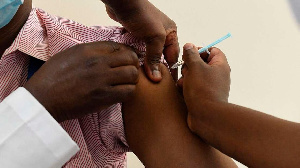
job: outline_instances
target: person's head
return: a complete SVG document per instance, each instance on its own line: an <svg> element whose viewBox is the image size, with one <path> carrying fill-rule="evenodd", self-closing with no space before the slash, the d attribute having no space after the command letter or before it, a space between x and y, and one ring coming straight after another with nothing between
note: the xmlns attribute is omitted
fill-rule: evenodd
<svg viewBox="0 0 300 168"><path fill-rule="evenodd" d="M27 19L29 15L32 8L32 0L25 0L22 4L22 0L0 0L0 57L6 48L12 43L14 39L18 34L18 33L23 26Z"/></svg>

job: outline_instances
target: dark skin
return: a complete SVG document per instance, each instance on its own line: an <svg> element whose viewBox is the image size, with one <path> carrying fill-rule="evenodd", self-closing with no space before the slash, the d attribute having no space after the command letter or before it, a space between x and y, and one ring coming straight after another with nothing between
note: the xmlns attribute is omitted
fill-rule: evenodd
<svg viewBox="0 0 300 168"><path fill-rule="evenodd" d="M81 44L73 47L55 55L40 68L24 86L49 112L55 119L59 122L80 117L98 110L102 110L118 102L122 102L132 94L135 88L135 84L139 78L137 72L139 67L137 55L132 49L121 44L110 42L95 42L97 43ZM31 10L31 0L25 0L23 6L22 4L11 22L0 30L0 34L1 54L10 46L14 39L18 34L28 17Z"/></svg>
<svg viewBox="0 0 300 168"><path fill-rule="evenodd" d="M192 131L214 147L231 157L250 167L275 168L290 168L299 167L300 161L298 157L300 154L300 149L299 145L300 139L300 124L283 120L251 109L228 103L228 99L230 84L230 68L223 52L218 49L213 48L209 57L200 57L195 46L189 44L185 46L183 58L186 64L182 72L184 77L179 80L179 85L183 88L183 92L188 111L188 123L189 127Z"/></svg>
<svg viewBox="0 0 300 168"><path fill-rule="evenodd" d="M69 119L74 119L95 111L103 110L116 103L125 101L132 94L135 89L135 85L138 80L138 71L139 65L138 58L135 52L128 47L114 42L97 42L82 45L78 45L55 55L40 68L24 86L59 122Z"/></svg>
<svg viewBox="0 0 300 168"><path fill-rule="evenodd" d="M136 56L131 49L120 45L109 43L96 43L92 44L83 44L53 56L52 61L46 64L26 83L25 88L31 92L46 108L58 122L79 117L96 110L100 110L113 104L122 101L130 96L134 89L134 85L138 77L136 60ZM108 15L119 21L131 32L142 40L146 41L148 50L147 51L147 62L154 62L155 64L148 63L147 74L154 81L161 81L161 76L154 77L150 67L157 65L157 61L161 54L163 46L166 45L164 51L168 60L171 65L177 61L178 53L179 52L176 31L176 24L146 0L137 1L119 1L111 0L109 1L104 1L109 9ZM32 4L31 0L25 0L10 23L0 30L0 42L1 46L0 51L3 54L5 50L9 47L19 32L26 21L30 12ZM63 97L59 98L58 95L61 95L66 90L73 92L75 88L72 82L66 83L68 81L60 79L59 74L53 75L48 75L47 72L57 71L70 77L69 81L77 81L81 83L77 78L74 71L69 70L77 66L79 60L88 63L93 62L93 68L88 68L87 66L83 66L77 71L84 72L88 71L89 78L83 82L92 87L83 87L79 88L76 96ZM110 65L113 60L123 66L130 66L122 73L114 72L104 73L101 79L96 75L100 75L97 71L103 67L110 68L118 68ZM116 48L122 48L122 55L135 61L127 62L123 65L119 62L125 61L109 55L117 55L109 50L107 45L120 46ZM74 51L80 50L81 57L77 55L70 62L70 58ZM92 108L80 112L78 111L88 104L93 104ZM110 98L105 100L103 105L97 102L102 98L106 97ZM125 87L121 89L115 85L113 81L119 81L119 85ZM155 75L160 74L159 69L155 68ZM111 74L118 73L123 81L119 80L119 76ZM81 104L81 107L73 107L74 104ZM39 85L48 86L49 88L41 88ZM52 86L62 86L61 89L55 88ZM175 79L177 74L175 69L174 74ZM133 23L138 20L139 25ZM130 19L134 17L134 22ZM144 29L145 25L149 29ZM95 46L90 50L90 46ZM65 105L70 103L70 107ZM107 61L99 61L104 59ZM57 100L61 100L60 104ZM102 81L95 81L97 79ZM55 96L50 98L49 96ZM73 99L68 98L73 97ZM98 104L98 106L93 105Z"/></svg>
<svg viewBox="0 0 300 168"><path fill-rule="evenodd" d="M123 103L123 116L127 141L134 152L147 168L233 168L237 167L233 161L228 157L204 142L189 130L186 120L187 114L187 110L183 98L179 92L167 68L163 65L160 66L163 78L159 84L155 84L148 80L144 72L140 69L139 81L137 84L136 89L130 101Z"/></svg>
<svg viewBox="0 0 300 168"><path fill-rule="evenodd" d="M138 62L137 55L129 48L123 45L111 42L95 42L97 43L84 44L78 45L55 55L40 68L24 86L52 115L58 122L80 117L90 112L103 109L117 102L125 102L124 108L126 129L128 140L134 151L145 164L148 167L194 167L198 166L211 167L228 167L235 166L233 162L223 154L204 143L189 131L185 121L186 115L186 109L182 100L176 89L175 83L165 67L159 67L163 72L164 78L161 84L156 85L149 81L141 69L138 70ZM2 53L11 44L25 22L31 9L31 0L25 0L12 22L1 30L1 36L7 40L1 40ZM162 13L151 6L152 10L172 24ZM151 37L157 37L154 35L147 36L148 40L148 47L152 45ZM173 35L165 38L177 41L177 36ZM164 52L172 53L172 46ZM156 101L143 101L150 100L156 96L158 92ZM141 111L145 106L152 110ZM139 74L143 75L138 85L136 85L139 80ZM145 93L140 89L145 87L148 88ZM139 106L138 110L129 110L135 108L135 104ZM158 137L157 140L149 141L152 137ZM161 35L160 36L154 43L162 40ZM126 101L130 97L134 99L130 102ZM169 124L165 126L164 122L170 120ZM140 126L145 132L139 130ZM166 113L161 113L162 108ZM172 146L172 152L168 151ZM168 35L167 31L163 36ZM167 106L161 103L166 102ZM128 30L130 31L131 23ZM183 155L179 152L183 151ZM146 19L142 17L141 20ZM175 136L179 138L172 138Z"/></svg>
<svg viewBox="0 0 300 168"><path fill-rule="evenodd" d="M162 53L165 55L166 60L170 67L177 62L179 54L179 47L177 35L177 28L175 22L163 13L147 0L102 0L106 5L108 15L114 20L121 23L124 27L136 37L144 41L145 41L147 50L146 52L145 71L149 79L155 82L160 82L162 78L159 65ZM177 80L177 69L175 70L171 70L174 80Z"/></svg>
<svg viewBox="0 0 300 168"><path fill-rule="evenodd" d="M149 2L148 0L103 0L107 7L107 14L113 19L121 23L126 29L137 37L146 42L147 49L146 64L145 68L147 75L152 81L159 82L162 78L160 73L159 64L162 53L164 53L167 61L170 66L176 63L178 59L179 49L177 34L177 28L175 22L173 21ZM0 29L0 55L2 56L5 50L9 47L16 37L26 21L32 7L32 0L25 0L23 5L21 5L17 13L9 24ZM172 70L173 79L177 79L177 70Z"/></svg>

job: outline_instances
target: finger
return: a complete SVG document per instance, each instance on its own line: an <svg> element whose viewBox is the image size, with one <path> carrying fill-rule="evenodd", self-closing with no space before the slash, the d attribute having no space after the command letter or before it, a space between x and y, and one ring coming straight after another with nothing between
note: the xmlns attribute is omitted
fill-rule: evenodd
<svg viewBox="0 0 300 168"><path fill-rule="evenodd" d="M202 53L201 52L200 57L201 57L203 61L207 63L208 62L208 58L210 54L209 54L206 52ZM199 50L204 47L197 47L198 51ZM210 49L209 50L210 52Z"/></svg>
<svg viewBox="0 0 300 168"><path fill-rule="evenodd" d="M212 48L210 52L210 55L207 60L209 65L220 65L225 63L226 64L227 64L227 60L225 55L220 49L216 48Z"/></svg>
<svg viewBox="0 0 300 168"><path fill-rule="evenodd" d="M162 78L162 76L160 70L159 65L161 61L162 51L163 53L163 48L165 40L166 37L163 35L159 35L146 41L146 52L145 69L147 76L154 82L160 82Z"/></svg>
<svg viewBox="0 0 300 168"><path fill-rule="evenodd" d="M183 59L185 63L188 68L192 68L193 66L197 66L206 64L202 59L199 54L196 46L190 43L187 43L183 48Z"/></svg>
<svg viewBox="0 0 300 168"><path fill-rule="evenodd" d="M114 103L126 102L126 101L130 100L130 97L133 96L136 86L137 85L132 85L128 84L130 85L117 85L112 87L110 92L112 97L114 98Z"/></svg>
<svg viewBox="0 0 300 168"><path fill-rule="evenodd" d="M184 78L182 76L177 82L177 86L180 86L178 87L183 88L183 84Z"/></svg>
<svg viewBox="0 0 300 168"><path fill-rule="evenodd" d="M163 80L168 81L169 80L173 80L172 76L170 75L170 71L167 67L166 65L162 64L158 65L160 66L161 72L163 79Z"/></svg>
<svg viewBox="0 0 300 168"><path fill-rule="evenodd" d="M166 60L170 68L171 67L178 61L178 59L180 50L178 41L178 37L176 31L172 31L174 32L169 33L166 38L164 51L163 52ZM175 82L178 78L178 70L176 69L171 69L171 73Z"/></svg>
<svg viewBox="0 0 300 168"><path fill-rule="evenodd" d="M121 49L120 52L114 53L116 54L109 56L111 57L109 63L110 67L114 68L116 67L132 65L137 67L138 69L139 65L139 60L137 54L132 50L127 47L125 48L124 46L124 49Z"/></svg>
<svg viewBox="0 0 300 168"><path fill-rule="evenodd" d="M178 69L177 68L175 69L170 69L170 71L174 81L178 80Z"/></svg>
<svg viewBox="0 0 300 168"><path fill-rule="evenodd" d="M116 15L112 8L107 5L105 5L106 9L106 11L109 17L115 21L118 22L120 21L118 20Z"/></svg>
<svg viewBox="0 0 300 168"><path fill-rule="evenodd" d="M178 89L178 91L181 95L182 97L183 95L183 80L184 80L182 76L177 82L176 84Z"/></svg>
<svg viewBox="0 0 300 168"><path fill-rule="evenodd" d="M181 72L182 76L186 76L185 75L187 71L187 68L185 63L182 67Z"/></svg>
<svg viewBox="0 0 300 168"><path fill-rule="evenodd" d="M136 84L138 82L139 74L138 69L134 66L125 66L121 67L115 68L112 69L110 74L109 81L110 85L114 86L117 85L132 84Z"/></svg>

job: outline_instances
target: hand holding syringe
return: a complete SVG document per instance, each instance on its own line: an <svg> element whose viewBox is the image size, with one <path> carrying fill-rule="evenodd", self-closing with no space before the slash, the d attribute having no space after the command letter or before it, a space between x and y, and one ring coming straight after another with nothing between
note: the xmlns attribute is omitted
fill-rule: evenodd
<svg viewBox="0 0 300 168"><path fill-rule="evenodd" d="M198 54L205 53L203 52L208 51L208 49L223 41L228 38L232 36L231 35L229 32L228 34L223 37L222 37L214 42L205 47L201 48L198 52L200 53ZM184 64L184 62L185 61L181 60L179 61L171 67L171 69L175 69Z"/></svg>

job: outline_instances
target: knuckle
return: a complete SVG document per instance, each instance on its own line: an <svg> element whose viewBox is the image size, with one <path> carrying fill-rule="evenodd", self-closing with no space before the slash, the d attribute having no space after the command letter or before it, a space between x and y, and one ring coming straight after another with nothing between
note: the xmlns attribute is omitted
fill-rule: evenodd
<svg viewBox="0 0 300 168"><path fill-rule="evenodd" d="M107 41L106 44L109 48L109 50L111 53L120 51L120 50L124 48L121 46L124 46L120 44L115 42L109 41Z"/></svg>
<svg viewBox="0 0 300 168"><path fill-rule="evenodd" d="M147 62L153 65L154 64L159 64L161 61L161 56L158 54L156 54L151 57L146 57Z"/></svg>
<svg viewBox="0 0 300 168"><path fill-rule="evenodd" d="M76 50L73 54L79 54L83 60L87 61L88 62L84 62L88 65L91 64L89 65L94 64L91 62L95 62L96 58L95 50L94 47L93 47L89 44L79 44L81 45L77 45Z"/></svg>
<svg viewBox="0 0 300 168"><path fill-rule="evenodd" d="M137 69L138 68L131 66L133 67L130 67L127 71L129 77L132 81L136 81L138 79L139 73Z"/></svg>
<svg viewBox="0 0 300 168"><path fill-rule="evenodd" d="M85 58L84 64L86 68L96 67L94 66L98 65L98 58L96 57L90 57L86 59Z"/></svg>
<svg viewBox="0 0 300 168"><path fill-rule="evenodd" d="M132 55L133 62L134 64L138 64L139 62L139 60L137 55L134 51Z"/></svg>
<svg viewBox="0 0 300 168"><path fill-rule="evenodd" d="M128 60L129 65L130 64L134 64L134 65L138 63L139 62L137 54L132 50L130 49L131 50L127 50L126 56Z"/></svg>

